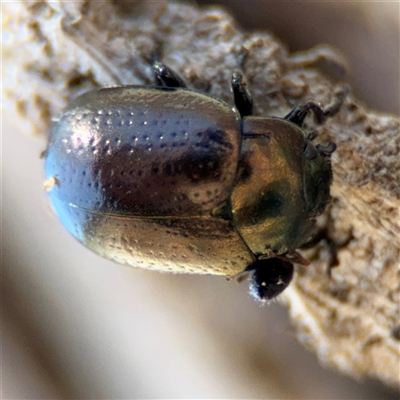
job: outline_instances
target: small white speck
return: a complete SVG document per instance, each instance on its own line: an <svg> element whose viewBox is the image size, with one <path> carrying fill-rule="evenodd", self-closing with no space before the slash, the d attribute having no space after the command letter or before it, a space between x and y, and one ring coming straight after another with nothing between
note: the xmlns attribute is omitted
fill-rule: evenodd
<svg viewBox="0 0 400 400"><path fill-rule="evenodd" d="M43 186L46 191L49 191L54 188L54 186L58 184L58 182L57 178L53 177L49 177L43 184Z"/></svg>

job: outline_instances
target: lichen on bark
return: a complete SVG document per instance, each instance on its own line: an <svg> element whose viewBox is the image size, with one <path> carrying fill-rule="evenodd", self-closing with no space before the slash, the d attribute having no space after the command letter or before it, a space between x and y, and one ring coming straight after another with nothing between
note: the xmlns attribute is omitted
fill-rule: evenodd
<svg viewBox="0 0 400 400"><path fill-rule="evenodd" d="M192 5L165 2L139 2L129 7L125 3L107 2L61 2L34 1L3 5L3 81L5 109L12 114L25 132L47 136L52 118L56 118L71 97L92 87L122 84L148 84L152 81L151 58L156 55L183 76L190 87L210 94L232 103L229 85L231 71L237 67L237 56L244 45L248 51L244 69L255 104L255 114L283 116L295 105L311 99L325 105L329 104L340 85L331 81L316 69L306 68L321 56L335 59L334 52L324 47L301 54L293 54L274 36L266 32L244 33L226 11L217 7L201 8ZM298 330L299 339L314 350L322 362L355 377L366 376L376 377L391 385L399 385L400 339L400 253L400 139L398 118L368 110L350 93L339 114L318 128L321 141L332 140L339 146L332 159L334 174L331 206L317 224L324 240L303 254L313 262L311 266L298 268L294 282L282 297ZM329 269L332 248L336 251L337 265Z"/></svg>

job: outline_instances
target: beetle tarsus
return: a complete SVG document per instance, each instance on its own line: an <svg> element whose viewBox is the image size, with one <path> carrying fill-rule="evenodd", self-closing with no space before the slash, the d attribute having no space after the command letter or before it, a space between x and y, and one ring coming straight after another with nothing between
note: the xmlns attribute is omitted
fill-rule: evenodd
<svg viewBox="0 0 400 400"><path fill-rule="evenodd" d="M234 101L236 109L238 110L242 118L253 115L253 101L251 96L246 86L246 82L244 81L243 74L239 70L235 70L232 75L231 84L234 97Z"/></svg>
<svg viewBox="0 0 400 400"><path fill-rule="evenodd" d="M155 61L153 64L153 69L156 82L157 86L172 88L186 88L186 85L181 77L177 73L167 66L159 61Z"/></svg>
<svg viewBox="0 0 400 400"><path fill-rule="evenodd" d="M309 101L302 105L297 106L288 114L283 118L289 121L294 123L300 127L302 127L305 119L309 111L313 112L315 121L319 124L322 124L326 119L326 118L334 116L338 112L346 97L349 91L347 86L334 102L331 106L327 107L324 111L318 104L313 101Z"/></svg>
<svg viewBox="0 0 400 400"><path fill-rule="evenodd" d="M296 106L288 115L283 118L287 120L294 123L300 127L302 127L305 119L309 111L313 111L316 122L320 124L325 120L328 115L324 111L318 104L313 101L309 101L302 105Z"/></svg>
<svg viewBox="0 0 400 400"><path fill-rule="evenodd" d="M318 144L316 147L320 154L325 157L330 157L332 153L336 150L337 147L335 143L331 142L330 142L326 145Z"/></svg>
<svg viewBox="0 0 400 400"><path fill-rule="evenodd" d="M313 131L309 134L308 133L307 140L308 141L313 141L318 135L318 131L315 130Z"/></svg>

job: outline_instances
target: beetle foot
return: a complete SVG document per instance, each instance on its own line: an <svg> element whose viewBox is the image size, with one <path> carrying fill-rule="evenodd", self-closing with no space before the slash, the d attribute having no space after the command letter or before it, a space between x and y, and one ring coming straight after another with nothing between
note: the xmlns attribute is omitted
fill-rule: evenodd
<svg viewBox="0 0 400 400"><path fill-rule="evenodd" d="M320 105L313 101L309 101L302 105L297 106L288 114L283 118L289 121L294 123L300 127L302 127L305 119L308 113L312 110L315 120L318 124L322 124L326 119L326 118L334 116L340 109L342 105L350 90L348 86L346 86L341 89L341 92L331 105L326 108L327 109L322 109Z"/></svg>
<svg viewBox="0 0 400 400"><path fill-rule="evenodd" d="M316 147L320 154L325 157L330 157L332 153L336 150L337 146L335 143L331 142L330 142L326 145L318 144Z"/></svg>
<svg viewBox="0 0 400 400"><path fill-rule="evenodd" d="M181 77L177 73L167 66L159 61L155 61L153 64L153 69L156 82L157 86L172 88L186 88L186 85Z"/></svg>

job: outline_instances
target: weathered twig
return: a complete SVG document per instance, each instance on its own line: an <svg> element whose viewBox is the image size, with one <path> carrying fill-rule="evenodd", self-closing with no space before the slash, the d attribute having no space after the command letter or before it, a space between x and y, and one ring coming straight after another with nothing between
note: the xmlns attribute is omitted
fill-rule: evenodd
<svg viewBox="0 0 400 400"><path fill-rule="evenodd" d="M150 83L152 77L150 67L152 57L156 55L182 75L190 86L230 101L229 82L231 72L237 65L237 57L244 45L248 51L244 68L254 98L255 114L284 116L294 105L311 99L326 105L332 100L336 86L320 73L303 67L320 57L321 49L300 55L292 54L274 37L267 33L243 34L229 15L217 8L201 9L191 6L161 2L142 3L122 12L114 2L57 2L35 1L8 6L4 15L3 30L11 35L4 41L3 52L5 106L17 115L26 132L47 135L52 118L56 118L72 95L95 86ZM294 284L284 293L283 298L297 327L300 340L315 350L321 361L351 375L376 377L391 385L399 384L400 340L399 304L400 296L399 244L400 240L400 144L399 119L367 110L350 94L340 113L320 128L320 139L335 141L339 149L333 156L334 183L332 190L333 201L328 212L318 223L324 240L304 254L313 261L311 266L299 268ZM326 271L333 249L336 253L336 267Z"/></svg>

